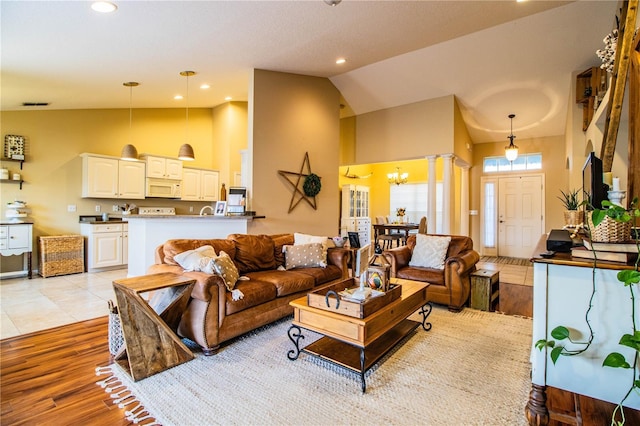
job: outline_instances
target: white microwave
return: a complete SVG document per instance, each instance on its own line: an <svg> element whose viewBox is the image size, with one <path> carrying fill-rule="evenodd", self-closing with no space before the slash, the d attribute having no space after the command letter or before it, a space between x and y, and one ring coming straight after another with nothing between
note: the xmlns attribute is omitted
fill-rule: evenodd
<svg viewBox="0 0 640 426"><path fill-rule="evenodd" d="M181 181L179 180L162 179L154 178L146 178L146 197L159 198L181 198Z"/></svg>

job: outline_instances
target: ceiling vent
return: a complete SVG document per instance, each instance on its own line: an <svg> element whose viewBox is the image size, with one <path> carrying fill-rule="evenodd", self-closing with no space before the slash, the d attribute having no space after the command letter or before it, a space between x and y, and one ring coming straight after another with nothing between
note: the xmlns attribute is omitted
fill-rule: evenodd
<svg viewBox="0 0 640 426"><path fill-rule="evenodd" d="M47 102L23 102L22 105L23 106L27 107L42 106L47 106L50 104Z"/></svg>

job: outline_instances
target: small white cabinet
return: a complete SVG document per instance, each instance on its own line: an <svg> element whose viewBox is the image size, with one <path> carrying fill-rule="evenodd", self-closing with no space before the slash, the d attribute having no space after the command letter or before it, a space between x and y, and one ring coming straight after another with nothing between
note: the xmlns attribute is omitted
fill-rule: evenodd
<svg viewBox="0 0 640 426"><path fill-rule="evenodd" d="M27 254L27 274L30 279L32 276L32 229L33 225L29 223L18 223L14 224L6 224L0 225L0 255L5 256ZM12 272L6 274L5 276L16 275Z"/></svg>
<svg viewBox="0 0 640 426"><path fill-rule="evenodd" d="M183 178L183 165L181 160L144 154L140 157L145 161L147 166L146 171L146 177L153 178L172 179L179 180Z"/></svg>
<svg viewBox="0 0 640 426"><path fill-rule="evenodd" d="M128 262L128 224L124 223L105 223L87 224L83 223L81 226L81 232L83 236L87 237L87 268L88 272L93 272L105 269L117 269L124 268Z"/></svg>
<svg viewBox="0 0 640 426"><path fill-rule="evenodd" d="M90 154L82 154L82 198L89 198L132 199L145 199L145 163L141 161L126 161L113 157L101 156Z"/></svg>
<svg viewBox="0 0 640 426"><path fill-rule="evenodd" d="M183 168L183 176L181 190L181 200L206 201L218 201L219 176L219 171L201 169L187 168Z"/></svg>

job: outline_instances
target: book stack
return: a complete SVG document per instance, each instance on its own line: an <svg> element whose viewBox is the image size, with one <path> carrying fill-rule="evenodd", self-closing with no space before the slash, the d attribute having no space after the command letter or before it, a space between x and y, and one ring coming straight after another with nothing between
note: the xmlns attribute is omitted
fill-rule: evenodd
<svg viewBox="0 0 640 426"><path fill-rule="evenodd" d="M593 242L588 239L583 238L583 246L571 248L571 255L574 257L607 261L618 262L627 264L634 263L638 256L639 251L636 242L632 241L621 243L615 243Z"/></svg>

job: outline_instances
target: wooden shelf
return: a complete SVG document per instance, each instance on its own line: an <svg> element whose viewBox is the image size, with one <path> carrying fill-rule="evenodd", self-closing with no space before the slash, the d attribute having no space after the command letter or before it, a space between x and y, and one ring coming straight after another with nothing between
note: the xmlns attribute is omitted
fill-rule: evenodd
<svg viewBox="0 0 640 426"><path fill-rule="evenodd" d="M23 163L25 162L24 158L23 160L18 159L6 158L1 158L0 160L3 161L19 162L20 164L20 169L21 171L23 167Z"/></svg>
<svg viewBox="0 0 640 426"><path fill-rule="evenodd" d="M599 67L592 67L576 75L576 103L583 105L583 124L582 128L585 132L592 120L597 103L603 99L608 87L607 72Z"/></svg>
<svg viewBox="0 0 640 426"><path fill-rule="evenodd" d="M24 180L3 179L2 179L0 179L0 183L10 183L19 184L20 186L20 190L22 190L22 185L24 182Z"/></svg>

